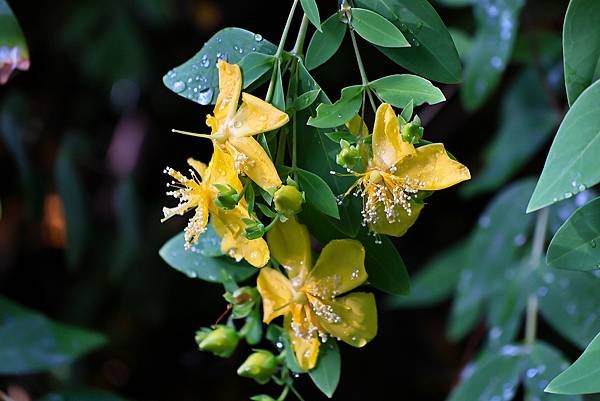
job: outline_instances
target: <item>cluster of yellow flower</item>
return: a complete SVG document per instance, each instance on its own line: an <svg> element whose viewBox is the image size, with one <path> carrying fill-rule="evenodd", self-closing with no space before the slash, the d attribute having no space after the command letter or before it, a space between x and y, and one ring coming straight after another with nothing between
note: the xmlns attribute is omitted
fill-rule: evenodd
<svg viewBox="0 0 600 401"><path fill-rule="evenodd" d="M357 347L362 347L377 334L377 314L374 295L360 291L346 294L366 282L365 249L359 241L348 239L332 241L324 246L314 266L308 229L292 213L274 223L264 237L249 239L246 232L246 222L251 218L245 198L238 196L244 191L240 176L246 176L262 189L272 194L283 185L271 158L253 136L274 130L288 123L288 115L262 100L241 91L242 79L239 67L221 60L218 64L220 92L212 115L207 116L207 124L213 129L210 135L192 134L212 140L214 151L209 166L189 158L191 179L168 167L166 171L174 180L168 193L179 200L177 207L164 209L164 219L196 210L185 230L186 246L191 246L206 229L209 219L220 237L222 252L238 260L244 259L252 265L261 269L257 281L257 288L262 298L264 322L268 323L280 316L284 316L284 326L289 335L299 366L306 371L315 367L321 343L331 336ZM377 111L370 147L360 151L368 156L364 171L356 174L358 179L349 192L358 187L357 194L363 197L363 220L373 232L400 237L413 224L423 206L415 196L419 191L439 190L470 178L468 169L448 156L442 144L430 144L418 147L403 139L398 118L389 104L382 104ZM365 137L369 134L362 120L357 117L347 125L356 137ZM238 195L230 207L224 207L218 200L224 188L230 189L232 195ZM272 257L283 268L283 272L273 267L266 267Z"/></svg>

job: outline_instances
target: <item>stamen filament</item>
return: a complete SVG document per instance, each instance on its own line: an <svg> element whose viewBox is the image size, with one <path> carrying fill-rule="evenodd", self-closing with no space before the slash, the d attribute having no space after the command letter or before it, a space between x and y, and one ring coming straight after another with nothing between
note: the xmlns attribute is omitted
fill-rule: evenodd
<svg viewBox="0 0 600 401"><path fill-rule="evenodd" d="M213 140L215 139L212 135L208 134L203 134L195 133L187 131L173 129L171 130L173 133L177 133L192 136L196 137L205 138Z"/></svg>

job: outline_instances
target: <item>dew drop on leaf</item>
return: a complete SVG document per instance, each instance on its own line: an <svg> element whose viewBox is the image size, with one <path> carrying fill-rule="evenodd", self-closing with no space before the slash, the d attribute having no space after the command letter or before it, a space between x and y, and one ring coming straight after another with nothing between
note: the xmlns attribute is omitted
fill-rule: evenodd
<svg viewBox="0 0 600 401"><path fill-rule="evenodd" d="M186 86L184 82L182 81L176 81L173 86L173 90L177 93L180 93L186 89Z"/></svg>
<svg viewBox="0 0 600 401"><path fill-rule="evenodd" d="M203 104L201 105L206 105L210 104L211 100L212 100L213 90L212 88L206 88L202 90L201 89L197 96L198 103Z"/></svg>

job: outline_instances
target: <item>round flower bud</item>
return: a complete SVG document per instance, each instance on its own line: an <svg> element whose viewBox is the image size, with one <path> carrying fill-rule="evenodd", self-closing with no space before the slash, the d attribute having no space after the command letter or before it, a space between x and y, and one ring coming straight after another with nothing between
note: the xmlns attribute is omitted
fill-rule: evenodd
<svg viewBox="0 0 600 401"><path fill-rule="evenodd" d="M342 148L340 152L336 156L336 163L342 167L352 169L360 158L360 154L358 148L354 146L350 146L348 147Z"/></svg>
<svg viewBox="0 0 600 401"><path fill-rule="evenodd" d="M226 358L230 356L235 350L239 341L239 336L236 330L230 327L222 325L217 325L215 329L205 334L197 333L197 339L199 347L201 350L210 352L218 356Z"/></svg>
<svg viewBox="0 0 600 401"><path fill-rule="evenodd" d="M275 192L274 196L274 200L275 210L286 215L291 215L299 213L302 209L302 204L304 200L303 194L298 190L298 188L292 185L284 185Z"/></svg>
<svg viewBox="0 0 600 401"><path fill-rule="evenodd" d="M424 129L420 125L418 122L414 121L404 125L401 130L401 134L402 140L409 143L414 144L419 142L423 136Z"/></svg>
<svg viewBox="0 0 600 401"><path fill-rule="evenodd" d="M270 352L266 350L258 350L249 356L243 364L237 369L237 374L244 377L252 378L261 384L265 383L276 373L278 365L277 358Z"/></svg>

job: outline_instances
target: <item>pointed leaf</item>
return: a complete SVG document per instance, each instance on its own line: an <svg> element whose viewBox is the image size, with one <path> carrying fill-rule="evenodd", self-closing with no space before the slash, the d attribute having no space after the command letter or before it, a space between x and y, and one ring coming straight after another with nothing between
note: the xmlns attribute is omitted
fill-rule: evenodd
<svg viewBox="0 0 600 401"><path fill-rule="evenodd" d="M341 21L338 13L335 13L322 23L322 32L316 31L311 40L306 55L306 68L310 70L314 69L321 65L331 58L338 50L345 36L347 25Z"/></svg>
<svg viewBox="0 0 600 401"><path fill-rule="evenodd" d="M321 25L319 12L316 0L300 0L303 10L306 15L311 23L316 27L317 31L321 31Z"/></svg>
<svg viewBox="0 0 600 401"><path fill-rule="evenodd" d="M361 37L375 45L386 47L409 47L410 45L400 30L392 23L380 15L370 10L358 8L352 8L352 25L354 29Z"/></svg>
<svg viewBox="0 0 600 401"><path fill-rule="evenodd" d="M436 104L445 100L443 93L429 81L418 76L407 74L398 74L389 76L373 81L369 85L384 101L398 107L405 107L409 102L413 102L414 106L418 106L424 103L432 104Z"/></svg>
<svg viewBox="0 0 600 401"><path fill-rule="evenodd" d="M328 398L332 398L333 395L338 385L341 371L341 359L339 349L337 343L334 339L330 338L326 343L321 345L317 365L313 369L309 371L309 375L315 384Z"/></svg>
<svg viewBox="0 0 600 401"><path fill-rule="evenodd" d="M356 115L362 103L362 94L364 87L360 85L354 85L342 89L340 99L333 104L320 104L316 110L317 114L316 117L311 117L308 121L308 125L319 128L325 128L336 127L344 124Z"/></svg>
<svg viewBox="0 0 600 401"><path fill-rule="evenodd" d="M267 74L273 67L275 59L272 55L253 52L246 55L239 63L239 65L242 71L243 81L243 87L246 88Z"/></svg>

